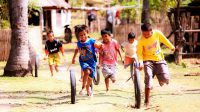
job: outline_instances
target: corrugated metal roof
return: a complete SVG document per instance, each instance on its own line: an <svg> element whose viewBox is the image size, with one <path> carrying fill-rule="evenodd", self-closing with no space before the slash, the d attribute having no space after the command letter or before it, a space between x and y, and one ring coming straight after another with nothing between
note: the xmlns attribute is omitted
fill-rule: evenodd
<svg viewBox="0 0 200 112"><path fill-rule="evenodd" d="M70 7L70 5L66 2L63 0L40 0L40 3L43 8L62 8L66 9Z"/></svg>

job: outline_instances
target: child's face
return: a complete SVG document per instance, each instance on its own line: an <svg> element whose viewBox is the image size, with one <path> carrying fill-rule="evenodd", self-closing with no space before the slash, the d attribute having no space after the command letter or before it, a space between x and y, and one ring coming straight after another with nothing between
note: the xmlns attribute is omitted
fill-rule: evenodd
<svg viewBox="0 0 200 112"><path fill-rule="evenodd" d="M85 30L78 33L79 37L79 39L81 42L85 42L86 41L88 36L86 31Z"/></svg>
<svg viewBox="0 0 200 112"><path fill-rule="evenodd" d="M134 42L134 38L130 38L129 40L128 38L128 42L132 44Z"/></svg>
<svg viewBox="0 0 200 112"><path fill-rule="evenodd" d="M52 42L54 38L53 33L50 33L47 35L50 42Z"/></svg>
<svg viewBox="0 0 200 112"><path fill-rule="evenodd" d="M148 31L143 31L142 34L145 38L147 38L151 37L153 32L152 31L152 30Z"/></svg>
<svg viewBox="0 0 200 112"><path fill-rule="evenodd" d="M111 36L107 34L103 34L102 37L104 43L109 43L111 40Z"/></svg>

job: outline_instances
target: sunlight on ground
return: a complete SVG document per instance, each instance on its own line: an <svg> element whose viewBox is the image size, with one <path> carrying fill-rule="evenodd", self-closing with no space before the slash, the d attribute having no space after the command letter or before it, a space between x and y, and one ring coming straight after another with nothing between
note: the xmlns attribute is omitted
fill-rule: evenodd
<svg viewBox="0 0 200 112"><path fill-rule="evenodd" d="M52 78L50 74L47 61L41 60L40 61L39 77L26 77L22 78L18 77L0 77L0 86L1 84L0 93L0 104L1 112L31 112L36 112L40 111L47 112L109 112L139 112L143 111L152 112L159 111L170 112L168 111L179 112L198 111L200 102L200 80L199 76L183 76L187 73L200 72L200 68L198 64L194 66L187 64L186 68L181 65L176 65L173 63L168 63L171 76L170 84L168 86L160 87L158 83L157 79L154 79L154 87L152 91L151 96L152 105L148 108L144 108L143 104L144 98L144 75L142 71L141 74L142 98L142 109L135 109L130 106L134 104L134 88L132 80L126 81L130 76L129 70L125 70L120 61L118 67L118 71L117 82L114 84L110 83L110 90L109 94L105 94L105 88L104 79L101 73L101 80L99 85L94 85L94 97L90 98L85 95L81 97L78 93L81 88L81 82L78 81L80 77L80 69L77 56L76 60L76 64L69 67L73 54L75 44L64 44L65 50L66 48L65 58L62 59L61 69L60 73L56 73ZM76 70L77 96L77 100L75 105L70 104L70 84L68 67ZM7 62L0 62L0 75L4 74L3 73L3 69Z"/></svg>

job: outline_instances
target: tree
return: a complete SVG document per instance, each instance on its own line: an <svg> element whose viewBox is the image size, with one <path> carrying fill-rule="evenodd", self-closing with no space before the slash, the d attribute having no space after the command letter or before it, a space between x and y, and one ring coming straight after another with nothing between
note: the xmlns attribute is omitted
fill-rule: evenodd
<svg viewBox="0 0 200 112"><path fill-rule="evenodd" d="M142 17L141 22L143 23L150 22L149 18L150 20L149 11L149 0L143 0L143 4L142 13Z"/></svg>
<svg viewBox="0 0 200 112"><path fill-rule="evenodd" d="M8 13L8 8L7 7L8 1L6 0L0 0L0 29L3 28L9 28L9 20L8 22L9 18Z"/></svg>
<svg viewBox="0 0 200 112"><path fill-rule="evenodd" d="M9 0L9 11L11 27L12 31L11 44L11 48L9 57L6 65L4 69L4 73L3 76L14 76L21 77L26 75L31 72L30 62L29 49L28 30L28 0Z"/></svg>

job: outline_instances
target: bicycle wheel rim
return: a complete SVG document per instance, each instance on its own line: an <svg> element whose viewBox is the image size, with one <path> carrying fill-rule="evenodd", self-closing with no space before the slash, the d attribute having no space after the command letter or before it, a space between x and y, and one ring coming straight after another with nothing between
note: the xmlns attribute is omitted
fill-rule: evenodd
<svg viewBox="0 0 200 112"><path fill-rule="evenodd" d="M70 71L70 79L71 93L71 103L74 104L75 104L76 98L76 80L74 71Z"/></svg>
<svg viewBox="0 0 200 112"><path fill-rule="evenodd" d="M139 69L138 71L135 67L135 69L134 72L135 70L134 81L135 95L135 104L136 108L140 108L141 104L141 91L140 82Z"/></svg>

